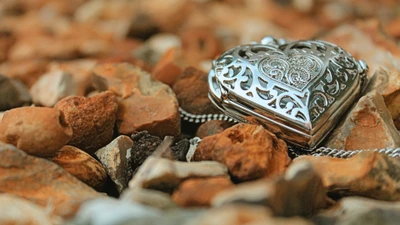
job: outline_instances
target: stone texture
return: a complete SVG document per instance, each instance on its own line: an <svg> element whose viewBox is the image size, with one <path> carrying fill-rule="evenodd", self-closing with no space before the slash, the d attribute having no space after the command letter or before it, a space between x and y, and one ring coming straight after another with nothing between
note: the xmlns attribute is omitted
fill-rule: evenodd
<svg viewBox="0 0 400 225"><path fill-rule="evenodd" d="M134 172L135 171L143 164L143 163L149 156L153 154L157 147L162 141L160 137L151 135L146 131L139 131L141 132L136 132L131 135L131 137L133 141L133 145L130 151L131 157L130 166Z"/></svg>
<svg viewBox="0 0 400 225"><path fill-rule="evenodd" d="M159 191L147 189L137 188L133 189L126 189L119 198L123 201L126 201L139 203L145 205L159 209L165 210L166 209L172 209L177 207L177 205L172 200L170 195Z"/></svg>
<svg viewBox="0 0 400 225"><path fill-rule="evenodd" d="M28 91L24 85L20 81L9 78L0 74L0 111L2 111L21 106L30 104L31 100L31 96L30 96Z"/></svg>
<svg viewBox="0 0 400 225"><path fill-rule="evenodd" d="M325 145L332 148L349 150L383 148L400 147L400 137L399 133L395 127L390 113L385 106L384 100L380 94L374 91L367 94L361 98L353 109L349 113L343 121L341 125L338 126L328 138Z"/></svg>
<svg viewBox="0 0 400 225"><path fill-rule="evenodd" d="M209 91L208 82L208 77L206 73L197 69L193 67L187 67L183 72L177 79L173 87L173 91L174 91L177 97L180 106L186 111L193 114L199 114L220 113L212 104L208 97L208 89Z"/></svg>
<svg viewBox="0 0 400 225"><path fill-rule="evenodd" d="M164 54L155 66L152 72L152 76L153 78L171 86L174 84L180 74L182 73L184 65L185 65L181 49L173 48L171 48Z"/></svg>
<svg viewBox="0 0 400 225"><path fill-rule="evenodd" d="M107 174L105 169L101 163L96 160L91 156L85 152L77 148L72 146L66 145L56 152L54 158L53 156L50 160L55 163L80 180L90 186L98 190L101 190L107 179Z"/></svg>
<svg viewBox="0 0 400 225"><path fill-rule="evenodd" d="M31 87L36 81L46 71L46 67L49 61L40 59L34 59L30 60L7 61L0 65L0 73L11 78L22 81L27 87Z"/></svg>
<svg viewBox="0 0 400 225"><path fill-rule="evenodd" d="M212 121L208 121L200 125L196 132L196 136L200 138L205 138L205 137L220 133L233 125L233 123L225 121L219 120L210 120Z"/></svg>
<svg viewBox="0 0 400 225"><path fill-rule="evenodd" d="M396 201L400 200L400 194L398 191L400 187L399 179L400 161L398 158L394 158L375 152L362 152L348 159L343 159L327 157L320 157L302 156L294 160L295 164L299 161L306 161L312 164L319 175L322 179L324 185L328 191L342 196L355 195L368 197L381 200Z"/></svg>
<svg viewBox="0 0 400 225"><path fill-rule="evenodd" d="M0 208L2 215L0 218L0 223L6 225L19 224L23 225L27 224L32 225L45 225L60 224L62 220L59 218L50 215L45 212L45 209L33 203L21 198L12 195L6 194L0 194Z"/></svg>
<svg viewBox="0 0 400 225"><path fill-rule="evenodd" d="M111 91L106 91L92 97L88 98L77 96L71 96L63 99L57 103L54 107L60 110L64 113L66 123L72 127L73 131L73 135L71 140L68 144L79 148L91 154L95 151L107 144L112 140L114 131L114 126L116 119L116 115L118 107L115 95Z"/></svg>
<svg viewBox="0 0 400 225"><path fill-rule="evenodd" d="M170 148L173 158L178 161L186 161L186 156L190 147L190 143L188 139L182 139L176 143Z"/></svg>
<svg viewBox="0 0 400 225"><path fill-rule="evenodd" d="M221 224L238 225L260 225L264 224L283 225L312 225L313 223L304 219L300 217L282 218L284 217L272 217L271 213L265 207L259 206L244 205L238 204L232 204L234 205L229 205L218 208L214 208L210 210L203 214L198 218L193 219L184 225L217 225Z"/></svg>
<svg viewBox="0 0 400 225"><path fill-rule="evenodd" d="M383 201L379 201L371 199L359 197L347 197L341 199L338 203L336 207L322 212L312 218L313 222L317 225L327 224L342 225L352 225L356 224L369 225L379 225L383 224L388 225L393 225L397 224L400 219L400 204L397 202L395 203Z"/></svg>
<svg viewBox="0 0 400 225"><path fill-rule="evenodd" d="M41 107L20 107L5 112L0 124L0 141L11 144L24 151L29 154L43 156L51 156L71 139L73 130L71 128L65 121L63 113L57 109Z"/></svg>
<svg viewBox="0 0 400 225"><path fill-rule="evenodd" d="M129 161L131 156L130 151L133 144L132 140L127 136L121 135L115 139L110 143L104 147L95 152L95 154L100 161L104 166L109 176L116 186L118 191L121 193L123 189L124 189L128 186L128 182L132 175L132 171L129 167Z"/></svg>
<svg viewBox="0 0 400 225"><path fill-rule="evenodd" d="M52 107L61 99L71 95L75 95L76 91L75 92L76 87L73 81L71 74L61 71L52 72L45 74L38 79L33 85L30 90L30 92L34 104L43 106Z"/></svg>
<svg viewBox="0 0 400 225"><path fill-rule="evenodd" d="M212 201L212 206L219 206L231 203L240 202L266 205L271 209L274 215L287 217L294 216L309 216L314 214L319 210L328 207L331 203L331 202L326 195L326 190L324 187L321 179L312 167L310 163L302 162L290 166L284 175L271 179L262 180L240 184L234 188L229 189L216 195Z"/></svg>
<svg viewBox="0 0 400 225"><path fill-rule="evenodd" d="M221 176L227 176L227 168L223 165L217 162L209 161L188 163L184 162L172 161L168 159L155 157L150 155L142 165L129 183L129 188L144 188L160 190L169 192L174 189L184 180L189 178Z"/></svg>
<svg viewBox="0 0 400 225"><path fill-rule="evenodd" d="M47 160L28 155L27 154L11 145L0 143L0 192L12 194L31 201L43 207L48 207L50 213L56 214L65 218L74 215L81 203L89 199L96 198L103 196L76 178L54 163Z"/></svg>
<svg viewBox="0 0 400 225"><path fill-rule="evenodd" d="M119 64L102 64L95 67L94 72L94 84L98 90L111 90L119 96L119 105L117 117L117 124L119 133L124 134L131 134L136 131L148 130L151 135L164 136L169 135L176 136L180 134L180 118L178 110L178 104L175 95L168 86L152 79L148 73L128 63L121 63Z"/></svg>
<svg viewBox="0 0 400 225"><path fill-rule="evenodd" d="M208 160L212 160L223 163L227 166L230 173L234 178L241 181L252 180L262 177L270 177L283 173L291 161L287 153L287 147L284 141L279 139L273 134L265 129L261 126L246 124L239 124L227 129L221 133L206 137L201 141L196 150L193 157L194 161Z"/></svg>
<svg viewBox="0 0 400 225"><path fill-rule="evenodd" d="M195 207L210 206L210 203L213 197L218 194L218 193L234 186L230 179L224 176L224 177L199 178L193 178L186 180L182 182L177 190L173 193L172 198L179 206L186 207Z"/></svg>

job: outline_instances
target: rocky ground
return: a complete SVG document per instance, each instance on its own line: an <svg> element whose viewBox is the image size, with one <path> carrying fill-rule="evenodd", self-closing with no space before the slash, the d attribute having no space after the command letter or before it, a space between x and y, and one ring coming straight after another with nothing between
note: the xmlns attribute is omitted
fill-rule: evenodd
<svg viewBox="0 0 400 225"><path fill-rule="evenodd" d="M213 120L200 125L180 120L179 107L193 114L219 114L207 97L208 87L207 76L212 60L229 48L271 35L291 40L316 38L332 42L342 47L359 59L365 60L370 67L368 92L358 101L324 142L324 146L346 150L400 147L400 5L397 0L370 1L366 0L218 0L57 0L1 0L0 8L0 224L46 224L90 225L166 224L175 225L296 224L303 225L397 224L400 219L400 159L373 152L364 152L347 159L307 156L290 158L286 143L261 126ZM194 136L204 138L196 148L188 142Z"/></svg>

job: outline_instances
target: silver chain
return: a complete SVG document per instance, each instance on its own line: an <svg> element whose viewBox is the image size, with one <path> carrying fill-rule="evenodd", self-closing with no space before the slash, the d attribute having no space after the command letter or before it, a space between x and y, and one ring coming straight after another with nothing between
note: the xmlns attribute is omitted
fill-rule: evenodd
<svg viewBox="0 0 400 225"><path fill-rule="evenodd" d="M326 147L320 147L311 151L307 151L301 150L293 146L288 146L289 151L293 157L297 157L303 155L309 155L318 157L321 156L325 156L337 158L349 158L359 153L367 151L371 151L376 152L387 155L391 157L400 157L400 148L384 148L380 149L358 150L352 150L334 149ZM213 120L222 120L232 122L236 121L229 116L222 114L207 114L199 115L191 114L187 112L181 108L179 108L179 111L183 120L194 123L202 123ZM195 138L190 139L190 145L195 148L200 143L202 139L198 137L193 137Z"/></svg>

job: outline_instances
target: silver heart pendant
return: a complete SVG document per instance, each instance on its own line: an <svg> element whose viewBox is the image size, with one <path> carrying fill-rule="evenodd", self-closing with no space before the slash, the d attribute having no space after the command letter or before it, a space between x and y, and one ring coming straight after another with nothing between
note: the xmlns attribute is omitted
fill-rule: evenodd
<svg viewBox="0 0 400 225"><path fill-rule="evenodd" d="M367 65L362 61L357 61L347 52L333 44L322 41L299 41L287 43L282 40L276 40L267 36L262 42L239 46L226 52L213 62L213 67L209 74L209 82L210 88L209 97L216 106L226 114L240 121L244 122L261 124L280 137L291 143L304 148L311 149L318 145L334 126L338 119L350 106L366 84Z"/></svg>

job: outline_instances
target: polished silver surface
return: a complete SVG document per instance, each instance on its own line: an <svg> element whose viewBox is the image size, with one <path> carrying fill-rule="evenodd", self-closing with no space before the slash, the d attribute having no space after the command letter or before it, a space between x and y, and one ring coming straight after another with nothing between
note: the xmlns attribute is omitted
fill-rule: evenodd
<svg viewBox="0 0 400 225"><path fill-rule="evenodd" d="M238 46L226 52L213 62L213 67L209 74L209 83L210 89L209 96L214 105L227 115L242 122L261 124L290 143L306 149L313 149L320 143L338 121L339 117L346 111L358 96L366 84L368 68L365 62L355 60L348 52L333 44L322 41L297 41L288 43L282 39L277 40L271 37L266 37L261 42Z"/></svg>

